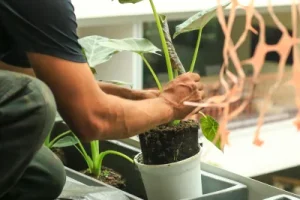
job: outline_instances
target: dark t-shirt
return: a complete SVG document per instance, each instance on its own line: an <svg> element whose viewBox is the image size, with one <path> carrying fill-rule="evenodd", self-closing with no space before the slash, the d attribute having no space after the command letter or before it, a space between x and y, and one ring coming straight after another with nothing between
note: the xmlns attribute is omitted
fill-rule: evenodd
<svg viewBox="0 0 300 200"><path fill-rule="evenodd" d="M23 67L30 67L30 65L25 52L33 52L52 56L75 62L86 62L81 50L81 46L78 42L76 17L74 13L74 8L70 0L0 0L0 60L8 64Z"/></svg>

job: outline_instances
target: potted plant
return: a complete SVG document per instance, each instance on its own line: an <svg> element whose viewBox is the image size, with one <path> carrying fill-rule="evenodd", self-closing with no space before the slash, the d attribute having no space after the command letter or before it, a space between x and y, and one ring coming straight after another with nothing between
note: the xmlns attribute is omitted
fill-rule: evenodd
<svg viewBox="0 0 300 200"><path fill-rule="evenodd" d="M45 141L44 140L44 145L54 152L58 156L62 162L66 165L66 161L70 159L65 157L65 154L62 148L73 147L77 150L84 160L87 166L88 167L80 172L84 174L101 181L114 187L122 189L125 185L125 181L122 176L122 175L110 168L103 166L103 161L106 156L110 154L115 155L121 157L125 159L131 163L133 163L133 159L122 153L114 150L107 150L101 152L99 148L100 146L99 141L91 141L89 144L90 156L86 148L87 148L78 138L72 131L68 129L62 133L56 134L52 140L51 133L49 133ZM59 117L56 118L56 123L62 122L62 119Z"/></svg>
<svg viewBox="0 0 300 200"><path fill-rule="evenodd" d="M168 199L189 198L198 197L202 195L200 163L200 157L201 151L198 140L199 123L191 120L187 121L175 120L157 127L139 135L139 138L142 152L136 156L134 160L141 173L147 193L148 199ZM160 50L148 40L141 38L111 39L94 35L81 38L79 41L83 48L89 64L92 67L107 61L115 54L122 51L129 51L139 54L150 71L157 85L158 89L162 91L163 87L145 56L145 54L150 53L158 54ZM149 0L157 26L162 44L165 59L168 72L169 81L186 71L179 58L173 45L169 30L166 16L159 15L152 0ZM216 14L217 5L209 9L201 11L176 27L175 37L183 33L195 30L199 30L198 39L196 43L194 56L190 67L189 72L193 72L198 53L201 37L202 30L205 26ZM218 128L218 124L212 117L203 115L200 121L202 132L209 141L214 141ZM119 0L120 3L136 3L142 0ZM220 140L217 140L216 145L220 148ZM230 1L222 5L224 7L229 5Z"/></svg>
<svg viewBox="0 0 300 200"><path fill-rule="evenodd" d="M87 169L82 171L82 173L101 181L105 183L115 187L121 189L125 187L125 181L122 176L122 175L110 168L103 166L103 159L108 155L115 155L123 158L132 163L133 163L133 159L132 159L126 155L120 152L112 150L108 150L101 152L99 148L99 141L94 141L90 142L91 157L90 154L89 156L85 148L79 139L73 134L73 136L76 140L77 142L74 146L82 156L84 159L87 165Z"/></svg>

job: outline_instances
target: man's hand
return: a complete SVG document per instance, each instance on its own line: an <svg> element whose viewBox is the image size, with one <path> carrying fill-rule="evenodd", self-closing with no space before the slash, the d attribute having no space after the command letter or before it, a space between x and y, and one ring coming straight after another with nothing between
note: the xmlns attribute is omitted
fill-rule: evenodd
<svg viewBox="0 0 300 200"><path fill-rule="evenodd" d="M184 101L199 102L203 99L204 95L203 86L201 82L200 84L200 77L198 74L192 73L186 73L179 76L168 84L166 86L163 91L159 96L159 97L163 99L173 108L174 114L174 119L182 119L192 112L195 108L191 106L185 106L183 103Z"/></svg>

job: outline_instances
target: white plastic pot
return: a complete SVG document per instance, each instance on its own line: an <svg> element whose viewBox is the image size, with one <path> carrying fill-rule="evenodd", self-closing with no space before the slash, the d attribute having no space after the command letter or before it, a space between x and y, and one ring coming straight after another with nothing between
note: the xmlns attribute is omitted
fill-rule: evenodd
<svg viewBox="0 0 300 200"><path fill-rule="evenodd" d="M148 199L149 200L178 200L183 199L194 198L202 196L202 189L201 172L200 159L201 151L195 155L187 159L177 162L168 164L160 165L148 165L142 164L142 152L135 156L134 160L136 165L137 165L142 177Z"/></svg>

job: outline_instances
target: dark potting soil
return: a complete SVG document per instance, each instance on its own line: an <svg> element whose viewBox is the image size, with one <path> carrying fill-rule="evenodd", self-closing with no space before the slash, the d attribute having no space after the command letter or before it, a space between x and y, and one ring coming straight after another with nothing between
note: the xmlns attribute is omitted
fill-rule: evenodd
<svg viewBox="0 0 300 200"><path fill-rule="evenodd" d="M98 177L97 177L89 172L88 170L81 171L81 173L82 173L98 180L110 185L119 189L124 189L126 185L125 186L125 181L122 177L122 175L113 170L113 169L102 166L102 172L100 176Z"/></svg>
<svg viewBox="0 0 300 200"><path fill-rule="evenodd" d="M166 164L183 160L193 156L199 152L198 133L199 126L197 122L191 120L189 121L182 121L177 125L171 125L169 124L161 125L144 133L139 135L140 144L143 157L143 164L153 165Z"/></svg>

